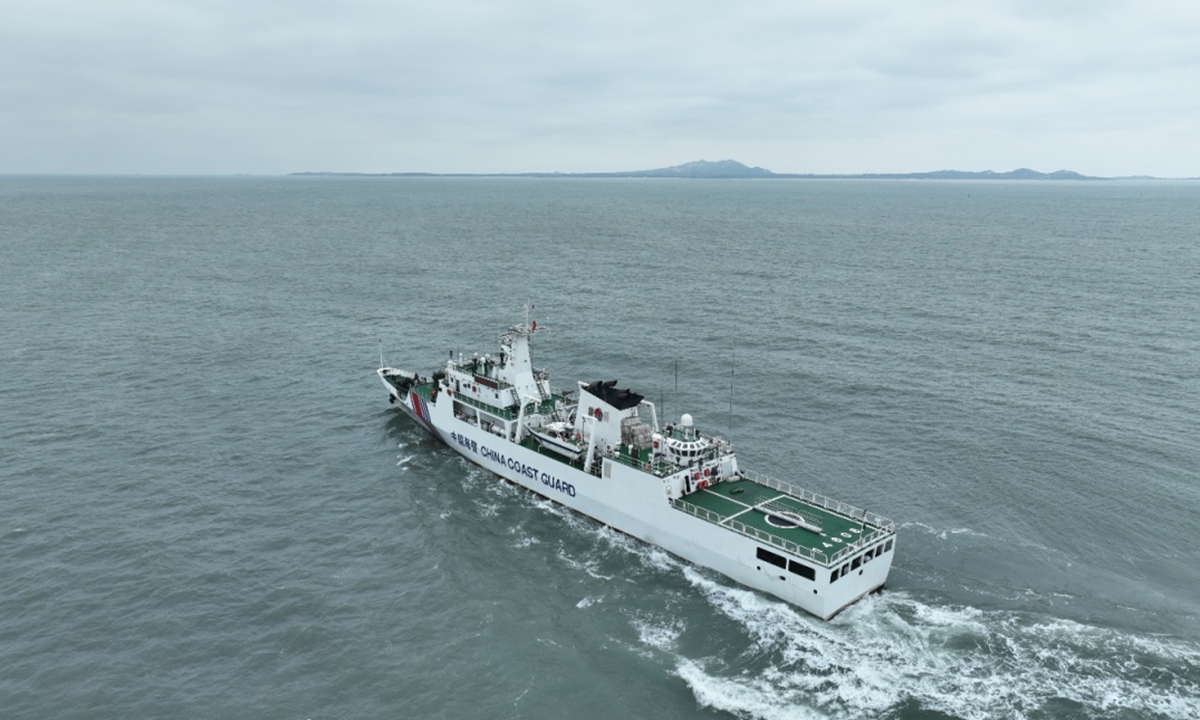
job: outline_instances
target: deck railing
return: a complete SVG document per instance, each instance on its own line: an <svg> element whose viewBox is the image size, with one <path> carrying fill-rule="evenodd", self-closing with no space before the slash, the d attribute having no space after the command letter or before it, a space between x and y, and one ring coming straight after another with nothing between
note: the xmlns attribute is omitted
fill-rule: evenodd
<svg viewBox="0 0 1200 720"><path fill-rule="evenodd" d="M459 402L466 404L485 411L499 417L509 420L513 419L513 414L512 410L493 406L462 394L456 394L454 399Z"/></svg>
<svg viewBox="0 0 1200 720"><path fill-rule="evenodd" d="M607 458L614 462L628 466L639 470L651 472L661 477L677 469L669 463L654 460L646 461L640 459L629 455L618 450L615 450L610 453L602 456Z"/></svg>
<svg viewBox="0 0 1200 720"><path fill-rule="evenodd" d="M508 420L512 420L519 414L519 410L515 410L511 408L503 408L482 402L466 395L459 393L454 396L455 400ZM551 398L540 402L535 405L527 403L532 409L526 412L527 417L534 414L549 415L555 410L555 402L556 398L552 396Z"/></svg>
<svg viewBox="0 0 1200 720"><path fill-rule="evenodd" d="M863 532L858 538L829 553L804 546L765 530L747 525L732 517L696 505L681 498L672 500L672 506L682 511L778 548L797 556L811 560L827 567L831 567L895 530L893 521L878 515L807 490L793 484L751 471L742 470L741 474L750 481L779 491L812 505L861 523Z"/></svg>
<svg viewBox="0 0 1200 720"><path fill-rule="evenodd" d="M794 555L808 559L825 566L830 565L835 561L822 551L806 547L721 514L693 504L682 499L675 499L671 501L673 507L686 513L732 530L746 536L776 547Z"/></svg>
<svg viewBox="0 0 1200 720"><path fill-rule="evenodd" d="M857 539L846 544L833 553L829 553L804 546L764 530L747 525L729 516L695 505L680 498L671 500L671 505L678 510L783 550L796 556L811 560L827 568L835 566L848 556L877 541L881 535L886 533L882 530L872 530L864 533Z"/></svg>
<svg viewBox="0 0 1200 720"><path fill-rule="evenodd" d="M882 531L889 532L894 531L893 521L876 514L808 490L787 482L749 470L740 470L741 474L755 483L766 486L800 499L805 502L829 511L874 527Z"/></svg>
<svg viewBox="0 0 1200 720"><path fill-rule="evenodd" d="M460 362L453 361L451 363L453 368L462 372L471 374L477 381L481 378L486 381L484 384L499 390L503 390L515 387L510 383L502 379L490 377L486 374L481 362L477 359Z"/></svg>
<svg viewBox="0 0 1200 720"><path fill-rule="evenodd" d="M436 385L433 381L423 382L424 383L415 384L411 387L411 391L415 393L423 399L428 400L432 400L433 391Z"/></svg>

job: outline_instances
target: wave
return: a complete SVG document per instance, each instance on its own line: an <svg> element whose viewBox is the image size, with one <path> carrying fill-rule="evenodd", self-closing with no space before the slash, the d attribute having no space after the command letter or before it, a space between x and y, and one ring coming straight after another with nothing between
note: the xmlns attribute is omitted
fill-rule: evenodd
<svg viewBox="0 0 1200 720"><path fill-rule="evenodd" d="M903 522L898 526L900 530L916 530L926 534L934 536L938 539L943 540L947 540L950 536L963 535L976 538L992 539L992 535L969 528L947 528L939 529L929 524L917 521ZM1027 545L1031 545L1040 549L1047 549L1040 546L1033 545L1030 543L1021 543Z"/></svg>
<svg viewBox="0 0 1200 720"><path fill-rule="evenodd" d="M1200 647L1184 641L1095 626L1042 613L1009 609L986 609L940 601L918 591L890 591L863 599L830 622L820 621L787 604L718 578L657 548L624 535L545 498L473 470L467 483L476 486L486 478L488 490L554 516L591 542L567 549L560 538L555 554L567 567L602 583L611 583L619 573L629 579L638 574L620 559L635 559L644 572L681 576L695 589L701 606L683 612L694 620L700 607L728 619L748 650L703 654L678 614L669 618L657 611L633 613L629 620L646 657L656 657L687 684L700 706L760 720L873 717L933 711L968 720L997 717L1022 718L1066 715L1091 718L1127 715L1183 720L1200 716ZM935 538L988 536L967 528L942 529L915 523L907 526ZM680 610L689 604L668 592L658 599ZM601 599L591 591L575 607L587 610Z"/></svg>
<svg viewBox="0 0 1200 720"><path fill-rule="evenodd" d="M966 719L999 717L1022 718L1064 713L1085 717L1106 717L1126 711L1139 717L1190 718L1200 717L1200 647L1176 640L1133 634L1045 616L931 603L903 591L868 597L827 624L786 605L745 589L716 582L689 566L683 573L716 610L734 621L752 640L754 656L695 658L674 654L675 672L687 683L700 705L750 718L767 720L877 716L913 706ZM657 635L639 626L638 635L659 650L675 628L663 625Z"/></svg>

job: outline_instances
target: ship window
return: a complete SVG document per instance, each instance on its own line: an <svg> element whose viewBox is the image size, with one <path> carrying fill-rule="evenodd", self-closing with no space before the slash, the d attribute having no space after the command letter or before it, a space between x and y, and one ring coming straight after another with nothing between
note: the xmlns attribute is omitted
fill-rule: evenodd
<svg viewBox="0 0 1200 720"><path fill-rule="evenodd" d="M840 576L839 570L836 569L831 572L830 579L830 583L836 582Z"/></svg>
<svg viewBox="0 0 1200 720"><path fill-rule="evenodd" d="M844 564L841 569L841 575L845 576L849 570L849 566L848 564Z"/></svg>
<svg viewBox="0 0 1200 720"><path fill-rule="evenodd" d="M862 557L855 557L851 562L851 570L858 568L861 564Z"/></svg>
<svg viewBox="0 0 1200 720"><path fill-rule="evenodd" d="M889 539L884 547L885 551L891 551L893 545L893 541Z"/></svg>
<svg viewBox="0 0 1200 720"><path fill-rule="evenodd" d="M787 561L784 557L760 547L757 550L757 559L764 561L781 568L786 568L787 564Z"/></svg>
<svg viewBox="0 0 1200 720"><path fill-rule="evenodd" d="M813 568L793 560L789 560L788 565L789 571L810 580L815 580L815 572Z"/></svg>

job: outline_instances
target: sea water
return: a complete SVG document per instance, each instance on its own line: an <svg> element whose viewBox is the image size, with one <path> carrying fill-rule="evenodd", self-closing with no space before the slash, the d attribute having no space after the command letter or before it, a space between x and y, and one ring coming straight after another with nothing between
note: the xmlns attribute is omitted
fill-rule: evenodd
<svg viewBox="0 0 1200 720"><path fill-rule="evenodd" d="M716 181L432 178L40 178L0 177L0 330L0 715L7 718L320 717L477 718L1196 718L1200 704L1200 183ZM701 428L733 440L744 465L895 519L899 537L888 587L827 622L576 515L469 464L391 407L373 369L381 362L430 373L452 352L495 352L498 332L522 320L528 303L540 325L533 356L559 387L614 378L651 398L666 417L691 412Z"/></svg>

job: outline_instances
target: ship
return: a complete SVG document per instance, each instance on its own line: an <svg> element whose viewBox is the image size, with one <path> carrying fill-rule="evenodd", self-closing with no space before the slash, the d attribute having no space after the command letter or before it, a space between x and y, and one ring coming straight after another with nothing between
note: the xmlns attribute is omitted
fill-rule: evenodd
<svg viewBox="0 0 1200 720"><path fill-rule="evenodd" d="M467 356L451 352L445 368L426 374L384 366L376 372L389 393L389 400L421 427L469 461L505 479L644 542L658 546L687 561L718 572L743 585L778 598L826 620L885 585L892 563L897 535L892 520L741 466L729 439L701 431L689 413L669 422L646 397L611 380L579 381L575 389L554 391L547 371L533 366L530 341L541 329L526 313L525 321L501 333L499 353Z"/></svg>

